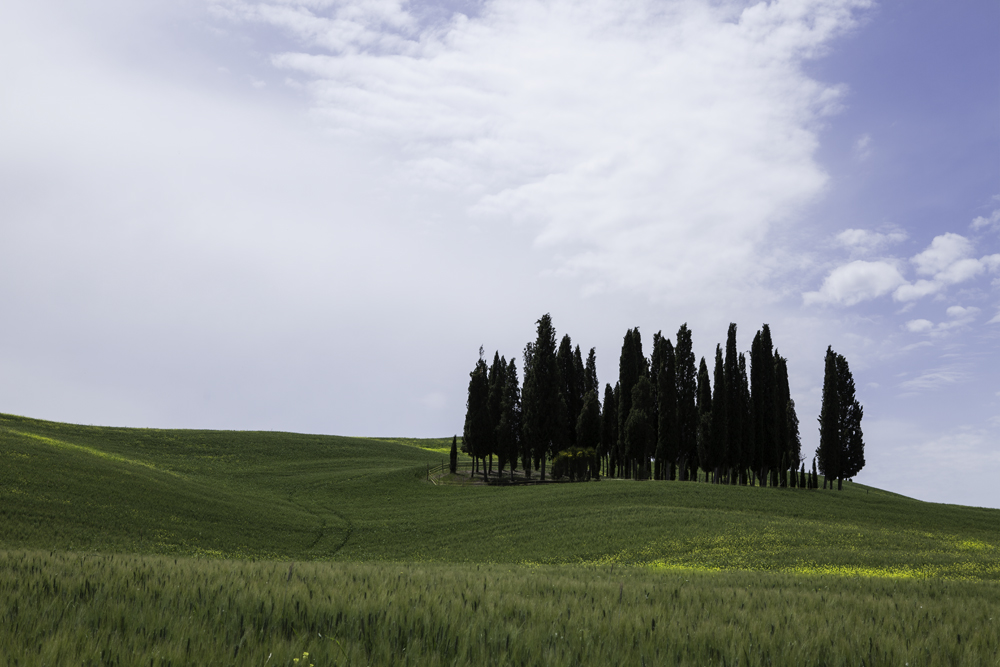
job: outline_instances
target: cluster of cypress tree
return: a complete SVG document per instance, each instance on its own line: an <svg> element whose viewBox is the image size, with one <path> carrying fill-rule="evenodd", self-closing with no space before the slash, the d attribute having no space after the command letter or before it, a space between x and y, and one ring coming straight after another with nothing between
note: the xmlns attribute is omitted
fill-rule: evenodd
<svg viewBox="0 0 1000 667"><path fill-rule="evenodd" d="M481 466L484 477L493 472L494 456L498 462L497 474L501 476L508 465L512 478L519 461L525 476L530 478L533 468L545 479L547 461L553 460L558 475L584 479L597 474L596 452L601 440L601 408L597 393L596 354L592 347L584 364L579 346L573 346L571 338L565 334L558 346L550 314L538 319L536 340L526 345L523 354L524 384L518 388L516 364L495 353L493 364L488 368L480 348L480 358L470 376L463 450L474 458L474 475Z"/></svg>
<svg viewBox="0 0 1000 667"><path fill-rule="evenodd" d="M705 471L711 480L720 483L800 486L801 449L797 417L788 386L787 362L773 347L768 324L756 333L750 353L750 372L745 354L737 352L736 325L730 324L725 350L717 344L712 375L704 357L696 364L690 329L684 323L675 335L676 344L659 332L653 335L653 351L648 361L643 354L641 338L638 328L626 332L620 359L618 384L605 389L605 418L612 414L618 425L617 433L606 427L600 450L602 467L609 475L636 478L695 480L699 469Z"/></svg>
<svg viewBox="0 0 1000 667"><path fill-rule="evenodd" d="M704 358L696 365L690 329L684 323L673 341L656 332L650 357L644 356L639 328L626 331L619 361L619 377L614 387L605 385L603 403L599 400L595 350L591 348L585 365L579 348L565 335L558 346L550 314L537 320L537 337L523 349L524 382L519 390L515 363L495 354L492 366L487 366L482 351L470 378L463 449L481 465L484 476L491 472L495 455L500 476L508 465L512 476L519 463L527 478L534 468L545 480L547 460L552 460L554 475L583 479L604 475L640 479L697 480L699 469L713 482L817 488L816 460L808 475L802 458L797 414L789 391L787 361L774 349L768 325L764 324L754 337L749 358L737 349L735 324L730 324L725 349L717 344L712 375ZM864 464L860 425L861 407L854 398L854 385L845 359L828 351L827 365L833 364L834 379L824 384L824 408L820 424L832 424L821 439L820 469L837 478L855 475Z"/></svg>
<svg viewBox="0 0 1000 667"><path fill-rule="evenodd" d="M480 357L474 369L470 374L466 417L462 449L473 458L476 466L474 473L478 471L479 460L485 462L488 456L491 469L494 455L498 458L499 474L508 466L513 473L520 452L522 420L520 390L515 362L495 354L492 366L487 366L480 347ZM483 474L489 472L484 465Z"/></svg>

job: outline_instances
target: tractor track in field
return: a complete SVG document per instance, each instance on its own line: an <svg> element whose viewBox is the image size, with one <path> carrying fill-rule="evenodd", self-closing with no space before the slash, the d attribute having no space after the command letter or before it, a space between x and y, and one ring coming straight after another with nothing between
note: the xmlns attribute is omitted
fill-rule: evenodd
<svg viewBox="0 0 1000 667"><path fill-rule="evenodd" d="M289 501L307 513L315 517L320 523L316 537L306 548L310 550L316 547L324 537L328 536L327 527L328 523L326 518L301 503L296 501L293 494L289 494ZM329 509L325 511L335 516L341 520L346 527L344 537L341 541L329 554L329 556L334 556L341 551L348 542L352 536L354 531L354 524L347 516L335 510Z"/></svg>

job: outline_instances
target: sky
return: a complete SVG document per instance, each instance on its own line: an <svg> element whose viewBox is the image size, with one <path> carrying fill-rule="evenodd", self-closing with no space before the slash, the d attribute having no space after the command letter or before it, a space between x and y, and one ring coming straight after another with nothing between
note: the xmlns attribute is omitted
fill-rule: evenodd
<svg viewBox="0 0 1000 667"><path fill-rule="evenodd" d="M364 436L445 437L462 431L468 380L481 348L518 360L543 313L585 353L594 346L600 382L615 384L623 335L638 326L648 355L653 334L690 326L697 355L710 361L733 321L743 351L764 322L787 363L806 456L815 450L825 350L830 346L849 360L863 407L867 465L855 480L928 501L1000 508L1000 131L1000 4L993 0L775 0L760 3L729 0L95 0L84 4L47 0L8 0L0 11L0 411L73 423L166 428L257 429Z"/></svg>

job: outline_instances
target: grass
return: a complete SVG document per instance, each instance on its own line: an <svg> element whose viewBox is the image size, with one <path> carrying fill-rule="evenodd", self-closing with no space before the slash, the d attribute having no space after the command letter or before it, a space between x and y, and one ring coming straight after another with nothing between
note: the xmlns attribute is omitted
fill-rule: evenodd
<svg viewBox="0 0 1000 667"><path fill-rule="evenodd" d="M1000 511L925 503L848 482L843 492L720 486L702 483L605 481L530 487L436 486L425 481L427 467L447 459L437 450L450 439L423 441L377 438L369 439L277 433L128 429L76 426L2 415L0 426L0 545L19 548L270 559L529 564L642 564L710 570L743 570L996 580L1000 577Z"/></svg>
<svg viewBox="0 0 1000 667"><path fill-rule="evenodd" d="M0 552L0 618L0 654L8 665L109 664L217 664L292 665L304 655L313 665L577 665L581 664L762 665L996 665L1000 634L996 584L832 577L745 572L660 572L649 568L358 563L283 563L37 552Z"/></svg>
<svg viewBox="0 0 1000 667"><path fill-rule="evenodd" d="M612 659L631 664L997 664L997 629L991 611L1000 595L1000 511L925 503L849 482L843 491L727 487L700 483L619 481L515 487L427 483L427 468L446 460L451 439L353 438L282 433L129 429L68 425L0 414L0 615L0 654L11 664L140 664L251 664L289 664L296 657L322 664L604 664Z"/></svg>

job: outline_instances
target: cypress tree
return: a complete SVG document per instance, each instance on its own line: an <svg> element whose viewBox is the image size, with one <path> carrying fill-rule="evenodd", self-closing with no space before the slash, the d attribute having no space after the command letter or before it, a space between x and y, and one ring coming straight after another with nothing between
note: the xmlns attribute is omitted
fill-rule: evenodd
<svg viewBox="0 0 1000 667"><path fill-rule="evenodd" d="M587 382L585 365L582 360L580 346L576 345L573 351L574 385L574 399L577 403L577 414L582 408L583 400L587 391L585 387ZM574 419L579 415L574 415Z"/></svg>
<svg viewBox="0 0 1000 667"><path fill-rule="evenodd" d="M488 369L482 355L482 348L480 348L480 357L474 369L470 374L470 381L468 390L467 409L464 430L464 443L476 463L480 459L485 457L493 437L493 428L490 420L489 409L489 388ZM485 477L485 465L484 464L483 473Z"/></svg>
<svg viewBox="0 0 1000 667"><path fill-rule="evenodd" d="M717 344L713 377L714 381L711 420L711 448L714 452L713 467L716 482L720 482L724 476L728 476L727 471L729 464L728 444L729 444L727 411L730 403L726 379L726 370L721 346Z"/></svg>
<svg viewBox="0 0 1000 667"><path fill-rule="evenodd" d="M653 400L651 384L647 376L640 376L633 388L631 405L629 417L626 422L625 439L628 458L633 462L635 478L641 478L648 469L649 459L655 448L655 443L652 425Z"/></svg>
<svg viewBox="0 0 1000 667"><path fill-rule="evenodd" d="M799 429L799 422L796 411L794 400L789 397L786 410L786 434L788 455L792 470L795 470L795 464L802 462L801 447L801 439Z"/></svg>
<svg viewBox="0 0 1000 667"><path fill-rule="evenodd" d="M659 424L658 410L659 408L659 373L663 363L661 357L664 349L662 331L653 334L651 354L649 360L648 373L651 385L653 398L653 412L651 415L651 420L654 440L658 448L659 438L658 434ZM653 479L660 479L659 469L660 467L658 461L652 475Z"/></svg>
<svg viewBox="0 0 1000 667"><path fill-rule="evenodd" d="M761 442L763 438L762 433L763 428L762 409L757 405L763 401L764 393L761 378L763 365L760 360L762 355L761 348L760 333L758 330L751 344L750 355L751 366L749 380L749 388L751 396L750 406L751 424L751 448L749 454L750 469L754 471L755 478L759 479L762 465L762 451ZM760 484L764 484L763 479Z"/></svg>
<svg viewBox="0 0 1000 667"><path fill-rule="evenodd" d="M769 471L775 471L780 465L781 458L777 427L778 413L776 404L775 367L773 348L768 325L764 324L762 328L755 336L751 349L751 364L750 387L753 429L753 454L751 464L763 487L768 483Z"/></svg>
<svg viewBox="0 0 1000 667"><path fill-rule="evenodd" d="M842 448L840 428L841 424L841 403L839 392L836 354L829 346L825 358L825 369L821 403L821 412L819 417L820 431L820 442L817 451L819 470L824 476L824 489L827 481L841 477L841 461Z"/></svg>
<svg viewBox="0 0 1000 667"><path fill-rule="evenodd" d="M788 427L788 404L791 399L787 371L787 360L780 355L776 348L773 355L774 365L773 376L774 380L775 414L775 441L774 450L777 456L778 463L775 469L778 473L781 487L788 487L787 474L788 468L797 469L798 460L792 462L791 458Z"/></svg>
<svg viewBox="0 0 1000 667"><path fill-rule="evenodd" d="M741 454L740 465L740 483L753 485L753 478L751 474L753 449L753 425L751 415L751 404L746 359L743 353L738 354L738 386L740 395L739 408L741 412L740 449Z"/></svg>
<svg viewBox="0 0 1000 667"><path fill-rule="evenodd" d="M545 313L537 322L537 338L530 350L530 365L526 364L524 387L522 391L522 406L525 437L529 442L535 466L541 470L541 479L545 479L546 460L565 447L567 408L561 389L560 375L557 360L555 334L550 315ZM526 363L528 351L526 347Z"/></svg>
<svg viewBox="0 0 1000 667"><path fill-rule="evenodd" d="M560 390L567 409L566 431L562 440L565 446L572 446L576 441L575 426L582 406L583 390L583 372L582 363L579 358L579 347L576 348L575 355L570 336L566 334L561 340L557 355L557 365L559 370Z"/></svg>
<svg viewBox="0 0 1000 667"><path fill-rule="evenodd" d="M658 385L657 398L657 418L658 418L656 459L660 479L673 479L675 465L679 451L677 390L674 347L668 338L660 338L661 350L659 357L660 366L657 376Z"/></svg>
<svg viewBox="0 0 1000 667"><path fill-rule="evenodd" d="M596 357L595 348L592 347L589 351L584 371L584 394L588 393L592 391L596 393L600 390L596 369Z"/></svg>
<svg viewBox="0 0 1000 667"><path fill-rule="evenodd" d="M865 466L863 433L861 427L861 420L863 416L863 408L857 400L855 394L855 384L847 360L841 355L837 353L836 358L838 385L838 393L840 400L840 413L841 459L841 478L852 478Z"/></svg>
<svg viewBox="0 0 1000 667"><path fill-rule="evenodd" d="M715 468L715 453L713 449L711 430L712 394L708 370L705 358L703 356L700 361L697 379L697 406L698 413L697 450L700 467L705 470L707 475L709 470Z"/></svg>
<svg viewBox="0 0 1000 667"><path fill-rule="evenodd" d="M739 482L738 472L743 462L742 442L743 420L743 399L736 338L737 327L736 323L730 323L727 336L725 356L725 385L727 389L727 405L726 409L727 425L726 464L729 469L730 482L734 484Z"/></svg>
<svg viewBox="0 0 1000 667"><path fill-rule="evenodd" d="M678 460L681 471L681 480L689 479L689 471L697 469L697 429L699 420L696 402L697 392L697 369L695 365L695 356L693 352L691 332L685 323L679 329L676 337L675 364L677 399Z"/></svg>
<svg viewBox="0 0 1000 667"><path fill-rule="evenodd" d="M855 395L855 384L846 359L828 347L825 359L823 394L819 419L820 429L820 445L817 451L819 470L832 485L836 478L838 490L842 489L843 478L853 478L865 465L863 436L861 425L863 410Z"/></svg>
<svg viewBox="0 0 1000 667"><path fill-rule="evenodd" d="M501 415L497 430L496 442L500 461L499 469L501 474L505 464L509 462L512 480L520 451L522 427L521 418L520 391L515 361L511 359L507 365L505 375L505 384L501 406Z"/></svg>
<svg viewBox="0 0 1000 667"><path fill-rule="evenodd" d="M601 419L600 406L596 391L592 390L585 395L577 424L577 447L585 452L589 452L592 460L590 467L592 478L599 478L599 469L595 464L597 460L597 453L600 449L601 435Z"/></svg>
<svg viewBox="0 0 1000 667"><path fill-rule="evenodd" d="M631 475L632 463L629 459L629 453L625 441L625 424L631 411L632 391L640 376L649 374L644 355L643 357L641 338L638 327L627 331L624 337L619 366L618 443L618 467L624 467L624 473L627 478Z"/></svg>
<svg viewBox="0 0 1000 667"><path fill-rule="evenodd" d="M534 440L534 423L529 423L529 419L533 419L533 412L537 410L535 396L534 381L530 378L534 357L534 343L528 342L525 347L523 353L523 366L525 370L525 375L521 393L521 420L520 455L525 478L531 479L531 471L532 451Z"/></svg>
<svg viewBox="0 0 1000 667"><path fill-rule="evenodd" d="M618 429L616 446L614 452L614 456L620 476L629 476L624 464L626 458L625 427L631 409L632 389L637 381L636 366L634 359L633 329L626 330L620 354L618 387L620 392L618 407Z"/></svg>
<svg viewBox="0 0 1000 667"><path fill-rule="evenodd" d="M622 414L626 407L623 403L620 379L614 387L616 402L616 420L614 438L613 442L609 445L609 474L621 478L627 478L627 472L625 464L626 457L625 453L624 430L627 414L623 419ZM628 405L630 409L630 396Z"/></svg>
<svg viewBox="0 0 1000 667"><path fill-rule="evenodd" d="M500 457L499 471L501 478L506 457L501 457L498 440L501 415L501 408L506 388L506 373L507 367L506 360L496 352L488 373L489 387L489 401L488 401L490 420L493 430L487 454L490 460L488 472L492 472L493 455Z"/></svg>
<svg viewBox="0 0 1000 667"><path fill-rule="evenodd" d="M457 471L458 451L457 446L457 434L453 436L453 439L450 452L449 468L451 474L455 474Z"/></svg>
<svg viewBox="0 0 1000 667"><path fill-rule="evenodd" d="M615 391L610 384L606 384L604 398L602 421L602 432L599 454L603 459L608 476L615 476L615 469L611 456L613 444L617 442L617 404Z"/></svg>

